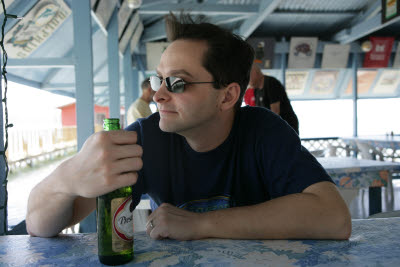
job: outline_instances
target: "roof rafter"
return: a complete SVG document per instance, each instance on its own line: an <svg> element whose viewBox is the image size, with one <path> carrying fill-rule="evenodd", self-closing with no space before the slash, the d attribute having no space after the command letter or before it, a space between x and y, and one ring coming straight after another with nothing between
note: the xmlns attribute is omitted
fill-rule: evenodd
<svg viewBox="0 0 400 267"><path fill-rule="evenodd" d="M354 19L351 27L342 30L338 32L334 35L332 39L341 43L346 44L366 36L371 33L381 29L398 21L400 21L400 17L397 17L385 23L381 22L381 1L377 1L372 5L364 12Z"/></svg>
<svg viewBox="0 0 400 267"><path fill-rule="evenodd" d="M200 15L200 14L208 16L234 15L252 15L257 14L259 6L257 5L240 5L206 4L195 4L181 3L179 4L172 4L160 5L148 7L144 7L139 9L139 14L162 15L169 14L170 11L175 12L180 12L183 10L191 14Z"/></svg>
<svg viewBox="0 0 400 267"><path fill-rule="evenodd" d="M266 17L272 13L274 11L281 1L282 0L262 0L259 5L258 12L256 15L252 16L245 21L243 23L240 27L238 31L236 31L237 34L244 37L244 39L247 39L260 24L264 21Z"/></svg>
<svg viewBox="0 0 400 267"><path fill-rule="evenodd" d="M18 59L12 58L8 59L8 64L7 68L73 68L75 65L75 59L72 57L65 57L63 58L30 58Z"/></svg>

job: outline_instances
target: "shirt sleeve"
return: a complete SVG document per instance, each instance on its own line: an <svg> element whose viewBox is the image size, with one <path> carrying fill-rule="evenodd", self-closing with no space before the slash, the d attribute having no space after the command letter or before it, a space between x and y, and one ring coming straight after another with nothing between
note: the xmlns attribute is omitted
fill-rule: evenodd
<svg viewBox="0 0 400 267"><path fill-rule="evenodd" d="M313 156L302 146L299 138L295 132L285 123L281 120L277 120L272 128L270 128L268 133L258 137L258 146L257 157L259 161L258 164L261 168L265 186L268 193L273 198L296 193L300 193L310 185L323 181L328 181L333 182L325 170Z"/></svg>
<svg viewBox="0 0 400 267"><path fill-rule="evenodd" d="M268 89L267 91L269 96L270 102L271 103L275 103L281 101L283 94L285 90L283 85L282 85L280 81L279 82L276 78L269 76L265 78L267 78L268 79L267 84Z"/></svg>

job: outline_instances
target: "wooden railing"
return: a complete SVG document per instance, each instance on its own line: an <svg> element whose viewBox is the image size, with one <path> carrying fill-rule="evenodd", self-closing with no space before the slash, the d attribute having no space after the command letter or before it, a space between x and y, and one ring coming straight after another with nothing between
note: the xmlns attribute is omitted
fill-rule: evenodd
<svg viewBox="0 0 400 267"><path fill-rule="evenodd" d="M9 130L7 155L10 171L12 171L20 167L31 166L36 162L51 159L55 157L73 153L77 151L77 135L76 126L69 127L41 130L24 130L12 128ZM95 132L101 131L103 129L101 125L95 125Z"/></svg>
<svg viewBox="0 0 400 267"><path fill-rule="evenodd" d="M51 158L58 155L61 155L75 151L77 142L76 127L63 127L63 128L40 130L25 130L13 129L9 130L7 155L10 171L12 171L19 167L23 167L27 165L31 166L35 161L39 161Z"/></svg>

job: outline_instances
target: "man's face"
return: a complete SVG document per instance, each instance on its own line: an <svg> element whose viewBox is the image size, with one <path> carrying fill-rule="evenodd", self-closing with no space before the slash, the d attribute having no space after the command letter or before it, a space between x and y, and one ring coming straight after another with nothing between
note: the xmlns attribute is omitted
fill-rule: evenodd
<svg viewBox="0 0 400 267"><path fill-rule="evenodd" d="M250 88L259 89L263 87L262 80L262 74L254 67L252 67L250 77L250 79L248 87Z"/></svg>
<svg viewBox="0 0 400 267"><path fill-rule="evenodd" d="M148 102L152 102L150 101L152 100L155 93L155 91L149 86L146 90L148 91L147 96L148 96L147 99L148 97Z"/></svg>
<svg viewBox="0 0 400 267"><path fill-rule="evenodd" d="M181 93L173 93L168 91L163 80L161 87L155 94L153 98L157 104L160 115L160 120L159 125L161 130L168 132L174 132L183 135L200 133L205 130L211 121L215 119L218 112L218 100L222 90L215 90L212 83L196 84L185 84L185 90ZM163 52L157 71L159 77L164 79L171 76L180 78L187 82L214 82L213 77L202 65L203 56L207 49L206 42L186 40L176 40Z"/></svg>

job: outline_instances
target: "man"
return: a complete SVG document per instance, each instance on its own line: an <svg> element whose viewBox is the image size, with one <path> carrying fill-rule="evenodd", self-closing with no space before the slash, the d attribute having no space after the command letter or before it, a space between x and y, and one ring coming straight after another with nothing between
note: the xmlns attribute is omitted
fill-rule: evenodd
<svg viewBox="0 0 400 267"><path fill-rule="evenodd" d="M269 109L278 115L280 115L299 135L299 124L298 119L291 105L285 90L283 86L276 78L264 75L256 64L253 64L251 74L249 85L252 88L254 88L255 106L265 107L265 108Z"/></svg>
<svg viewBox="0 0 400 267"><path fill-rule="evenodd" d="M152 112L149 106L155 92L151 89L149 78L146 78L142 83L141 85L142 93L141 97L139 98L131 104L127 112L127 123L128 125L136 121L136 120L140 118L144 118L149 116L153 113Z"/></svg>
<svg viewBox="0 0 400 267"><path fill-rule="evenodd" d="M78 222L95 209L95 197L123 186L133 185L133 202L138 204L141 194L148 193L159 207L149 217L147 232L154 239L168 238L182 240L189 240L206 238L263 239L347 239L351 232L351 222L348 209L329 176L313 157L301 145L298 136L288 125L270 111L259 108L240 107L243 96L248 83L253 56L252 48L239 37L208 23L196 24L183 15L181 24L172 15L168 23L172 42L162 55L156 76L151 77L151 86L156 92L153 99L157 103L159 112L128 126L126 131L99 132L90 137L77 155L62 164L51 174L32 190L28 201L27 228L31 235L54 236L67 226Z"/></svg>

